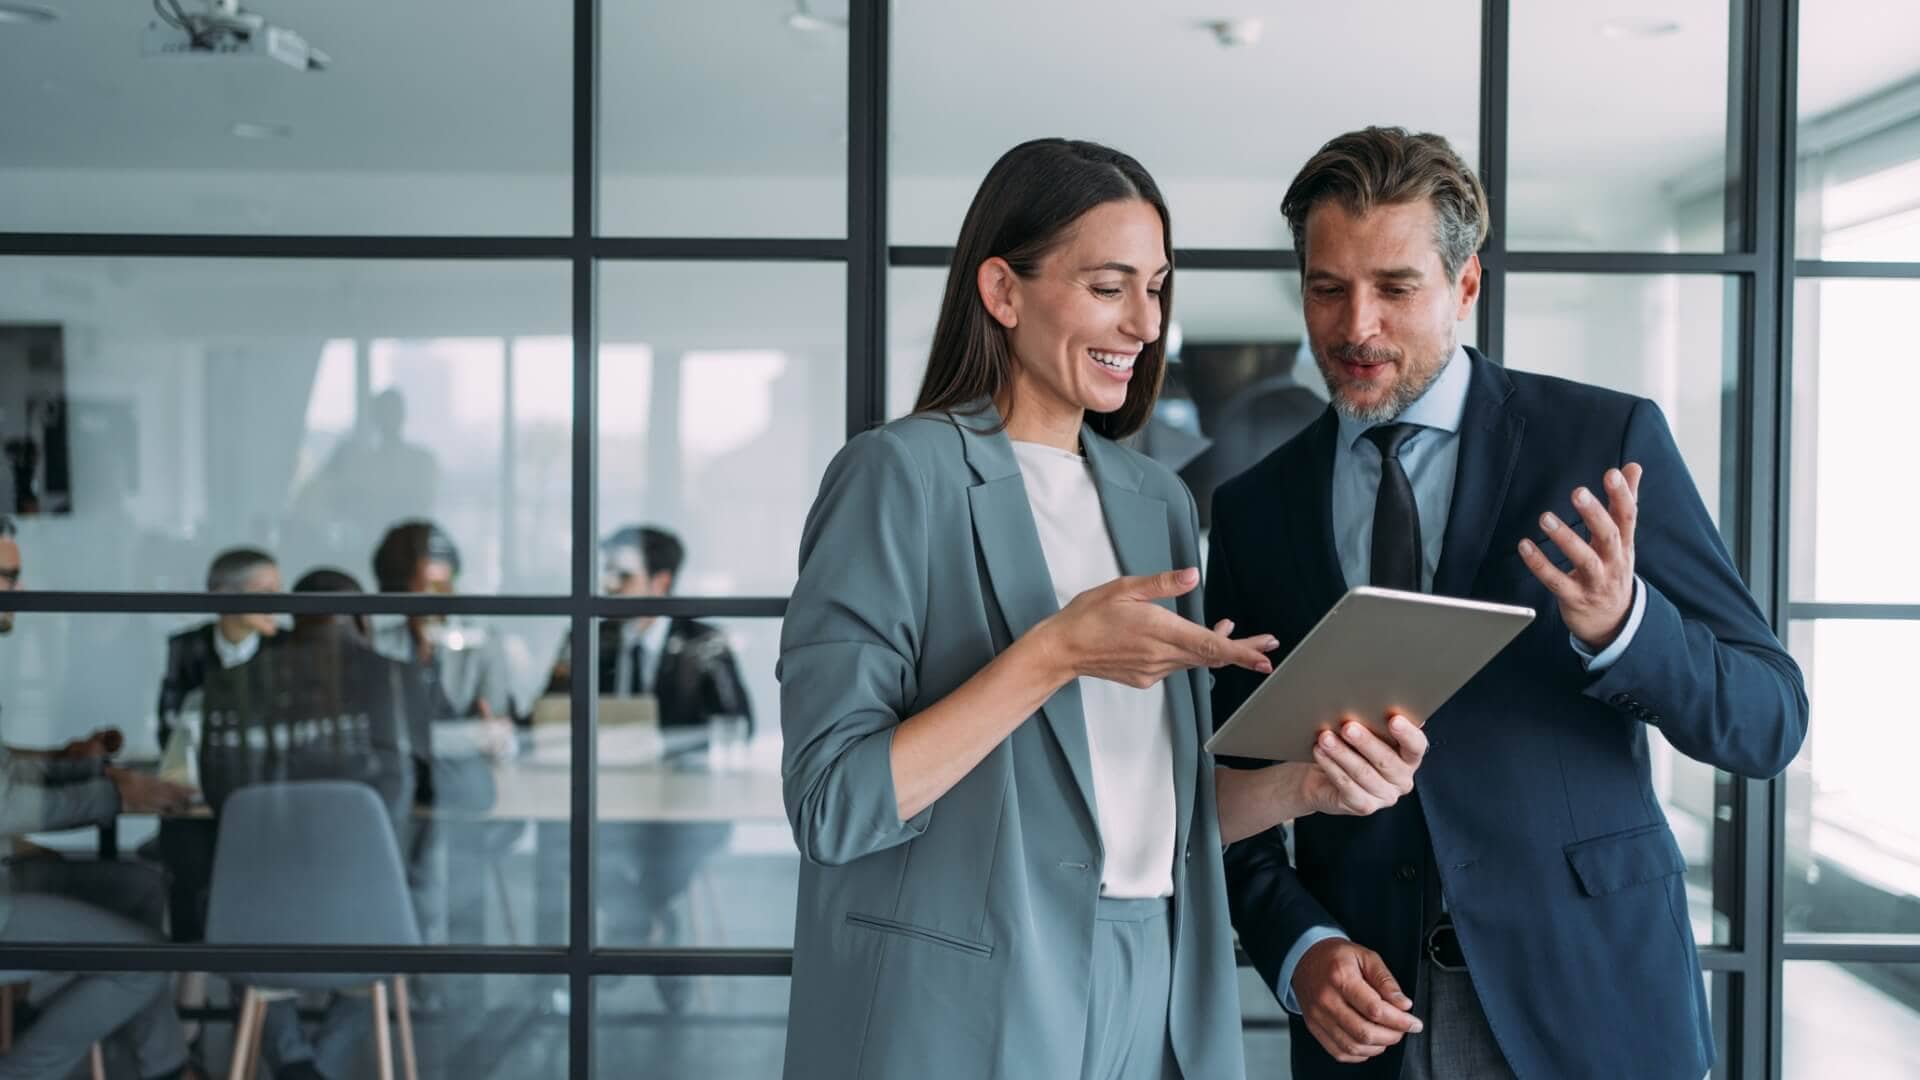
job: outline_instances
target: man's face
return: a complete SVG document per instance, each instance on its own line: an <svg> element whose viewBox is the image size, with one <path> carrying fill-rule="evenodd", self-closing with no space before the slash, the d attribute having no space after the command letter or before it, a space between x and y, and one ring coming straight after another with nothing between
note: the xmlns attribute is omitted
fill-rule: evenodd
<svg viewBox="0 0 1920 1080"><path fill-rule="evenodd" d="M242 593L255 594L277 593L283 591L282 579L277 566L269 564L257 567L251 572L241 589ZM247 629L264 637L271 637L278 634L280 627L275 615L268 614L249 614L240 617Z"/></svg>
<svg viewBox="0 0 1920 1080"><path fill-rule="evenodd" d="M0 538L0 592L11 592L18 588L22 569L20 549L13 538ZM9 633L13 627L14 617L13 612L0 612L0 635Z"/></svg>
<svg viewBox="0 0 1920 1080"><path fill-rule="evenodd" d="M1314 207L1307 218L1302 300L1310 345L1339 413L1351 419L1377 424L1395 419L1426 391L1456 349L1458 323L1470 315L1478 293L1480 273L1477 257L1469 259L1455 282L1448 279L1438 247L1434 207L1424 201L1375 207L1360 216L1331 200Z"/></svg>

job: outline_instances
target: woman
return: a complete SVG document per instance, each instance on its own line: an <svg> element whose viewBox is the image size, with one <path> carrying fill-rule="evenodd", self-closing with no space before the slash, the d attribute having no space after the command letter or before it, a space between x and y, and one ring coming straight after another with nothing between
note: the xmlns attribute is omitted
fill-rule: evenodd
<svg viewBox="0 0 1920 1080"><path fill-rule="evenodd" d="M1205 668L1230 663L1265 673L1274 639L1237 640L1199 623L1197 517L1191 496L1169 470L1117 443L1149 417L1166 364L1160 331L1172 306L1168 212L1151 178L1131 157L1094 144L1042 139L1010 150L985 178L962 227L916 414L851 440L829 468L803 537L799 580L786 613L781 662L786 807L804 860L800 880L786 1067L788 1078L995 1077L1098 1078L1243 1077L1240 1011L1220 860L1221 844L1314 809L1368 813L1408 790L1424 744L1408 725L1399 751L1370 736L1319 761L1223 776L1217 821L1214 772L1200 744L1211 728Z"/></svg>

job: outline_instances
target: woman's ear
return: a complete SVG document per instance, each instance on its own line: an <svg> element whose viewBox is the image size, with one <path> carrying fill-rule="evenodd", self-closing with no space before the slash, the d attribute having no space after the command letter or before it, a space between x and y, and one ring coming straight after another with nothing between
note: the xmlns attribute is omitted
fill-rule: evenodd
<svg viewBox="0 0 1920 1080"><path fill-rule="evenodd" d="M1016 273L1004 258L992 257L981 263L976 274L977 287L983 304L990 315L1005 328L1010 330L1017 326L1018 314L1015 296Z"/></svg>

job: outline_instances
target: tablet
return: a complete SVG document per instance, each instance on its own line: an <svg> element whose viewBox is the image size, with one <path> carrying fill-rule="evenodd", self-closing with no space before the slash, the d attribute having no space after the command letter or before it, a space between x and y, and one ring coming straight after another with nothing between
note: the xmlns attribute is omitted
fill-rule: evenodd
<svg viewBox="0 0 1920 1080"><path fill-rule="evenodd" d="M1370 587L1352 588L1205 744L1210 753L1278 761L1308 761L1318 733L1351 716L1385 737L1387 715L1396 711L1421 725L1522 631L1536 615L1530 608Z"/></svg>

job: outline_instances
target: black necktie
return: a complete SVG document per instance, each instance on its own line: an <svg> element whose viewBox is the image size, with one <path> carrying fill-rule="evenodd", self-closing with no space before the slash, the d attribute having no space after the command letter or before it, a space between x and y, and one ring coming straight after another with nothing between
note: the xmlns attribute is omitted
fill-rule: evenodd
<svg viewBox="0 0 1920 1080"><path fill-rule="evenodd" d="M641 641L634 641L629 649L631 669L629 693L633 695L639 695L645 692L645 672L644 667L646 652L644 645Z"/></svg>
<svg viewBox="0 0 1920 1080"><path fill-rule="evenodd" d="M1371 585L1409 591L1422 591L1422 573L1423 559L1418 510L1411 483L1398 457L1400 449L1420 428L1419 424L1396 423L1373 427L1363 435L1380 449L1382 463L1374 516L1371 556Z"/></svg>

